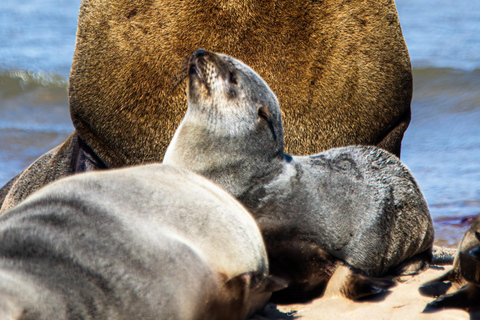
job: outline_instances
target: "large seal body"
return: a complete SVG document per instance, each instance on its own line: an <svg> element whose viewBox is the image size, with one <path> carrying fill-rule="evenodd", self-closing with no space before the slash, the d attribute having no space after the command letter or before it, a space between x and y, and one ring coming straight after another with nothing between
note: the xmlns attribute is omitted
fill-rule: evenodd
<svg viewBox="0 0 480 320"><path fill-rule="evenodd" d="M160 161L184 113L186 103L182 88L175 89L184 66L183 62L196 48L204 48L237 57L253 67L273 87L283 107L286 137L286 151L295 154L313 154L329 148L353 144L376 145L399 155L403 134L409 123L412 80L410 61L393 1L318 1L304 0L282 1L225 0L183 1L159 0L139 1L83 0L80 9L76 45L69 83L69 97L72 120L78 134L108 168ZM71 174L78 166L75 161L59 166L55 159L63 157L72 150L67 148L47 162L43 160L35 166L35 172L25 173L14 186L4 211L35 190L35 184L51 181L44 172L55 166L59 176Z"/></svg>
<svg viewBox="0 0 480 320"><path fill-rule="evenodd" d="M170 166L153 165L140 167L79 175L58 181L39 191L1 217L0 272L0 315L10 316L23 315L22 319L77 319L82 318L109 319L242 319L266 302L270 296L268 278L268 262L261 234L253 218L236 200L211 182L194 174Z"/></svg>
<svg viewBox="0 0 480 320"><path fill-rule="evenodd" d="M347 147L332 149L310 157L293 157L283 153L283 135L280 111L276 97L263 80L251 68L231 57L198 50L192 57L189 71L188 92L188 110L165 155L164 163L173 164L206 176L230 192L252 212L260 226L265 240L273 272L298 285L299 291L314 292L324 285L335 268L335 261L339 260L370 276L405 272L408 264L415 262L410 271L416 271L429 262L433 240L433 226L426 202L412 174L395 156L375 147Z"/></svg>

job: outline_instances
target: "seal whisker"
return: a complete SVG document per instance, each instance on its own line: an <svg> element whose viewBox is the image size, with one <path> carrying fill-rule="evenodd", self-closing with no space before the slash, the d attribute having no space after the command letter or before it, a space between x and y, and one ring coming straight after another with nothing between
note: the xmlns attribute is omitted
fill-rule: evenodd
<svg viewBox="0 0 480 320"><path fill-rule="evenodd" d="M168 101L175 91L180 85L188 76L187 72L188 68L187 66L184 66L177 74L172 77L172 83L174 83L172 87L167 93L161 103L160 107L163 108L163 107L167 101Z"/></svg>
<svg viewBox="0 0 480 320"><path fill-rule="evenodd" d="M177 87L185 80L188 76L187 72L188 68L186 65L183 69L178 72L178 74L173 77L175 82L171 90L167 96L167 97L172 94Z"/></svg>
<svg viewBox="0 0 480 320"><path fill-rule="evenodd" d="M181 83L188 77L188 72L187 74L188 68L189 58L190 54L181 59L178 64L178 68L180 69L172 78L171 84L172 83L174 84L173 85L170 91L166 94L165 99L166 100L170 97Z"/></svg>

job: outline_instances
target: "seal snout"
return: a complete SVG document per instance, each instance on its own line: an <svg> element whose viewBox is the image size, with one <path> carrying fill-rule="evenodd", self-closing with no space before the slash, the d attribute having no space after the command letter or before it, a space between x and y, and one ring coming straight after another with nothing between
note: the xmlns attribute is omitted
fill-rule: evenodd
<svg viewBox="0 0 480 320"><path fill-rule="evenodd" d="M189 62L188 76L191 77L193 76L197 78L202 83L206 82L205 81L205 70L209 61L205 58L209 53L209 52L203 49L197 49L192 55Z"/></svg>
<svg viewBox="0 0 480 320"><path fill-rule="evenodd" d="M217 78L222 77L223 73L222 69L223 65L220 57L214 53L201 49L197 49L191 56L189 61L188 74L190 87L189 91L192 93L201 93L209 96L212 94L211 90L219 83Z"/></svg>
<svg viewBox="0 0 480 320"><path fill-rule="evenodd" d="M200 49L196 50L193 54L193 56L198 57L198 56L202 56L204 55L206 51L203 49Z"/></svg>

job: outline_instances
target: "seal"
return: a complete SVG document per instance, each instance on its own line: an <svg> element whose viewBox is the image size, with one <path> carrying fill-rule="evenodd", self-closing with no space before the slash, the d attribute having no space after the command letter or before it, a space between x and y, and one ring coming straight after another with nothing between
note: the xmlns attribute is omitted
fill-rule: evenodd
<svg viewBox="0 0 480 320"><path fill-rule="evenodd" d="M403 274L417 272L429 264L433 242L433 226L426 202L413 176L397 157L376 147L356 146L332 149L314 156L294 157L283 152L283 134L280 109L277 99L266 83L247 65L229 56L198 50L192 55L189 68L187 93L188 107L186 114L166 152L164 163L175 165L207 177L235 196L253 214L261 229L267 248L273 274L287 280L290 284L285 295L303 295L307 299L321 292L340 261L368 276L382 276L386 274ZM361 294L355 290L344 290L356 299ZM379 292L374 289L366 293Z"/></svg>
<svg viewBox="0 0 480 320"><path fill-rule="evenodd" d="M251 313L264 305L279 282L269 276L267 255L259 229L251 215L230 195L202 177L167 165L151 165L132 168L82 174L60 180L40 190L0 218L0 293L2 297L0 304L1 319L62 319L94 318L99 319L244 319Z"/></svg>
<svg viewBox="0 0 480 320"><path fill-rule="evenodd" d="M76 44L69 82L69 101L72 120L76 131L63 145L40 159L18 177L13 185L0 192L8 197L1 210L10 208L40 187L60 177L75 173L85 165L75 157L76 140L79 136L100 160L100 167L113 168L162 161L164 153L185 112L186 102L182 84L178 87L186 58L199 47L238 57L252 67L269 82L283 106L286 136L286 151L295 154L313 154L329 148L355 144L374 145L400 155L401 140L410 120L410 106L412 91L412 74L409 56L401 30L394 1L370 1L364 2L328 0L319 1L303 0L280 1L228 0L186 0L178 2L166 0L83 0L80 7Z"/></svg>
<svg viewBox="0 0 480 320"><path fill-rule="evenodd" d="M453 263L453 268L438 278L428 282L419 288L421 294L428 296L440 297L429 303L425 308L424 312L434 312L449 308L463 309L469 312L472 319L480 318L480 220L480 216L478 216L466 232L461 240L457 254Z"/></svg>

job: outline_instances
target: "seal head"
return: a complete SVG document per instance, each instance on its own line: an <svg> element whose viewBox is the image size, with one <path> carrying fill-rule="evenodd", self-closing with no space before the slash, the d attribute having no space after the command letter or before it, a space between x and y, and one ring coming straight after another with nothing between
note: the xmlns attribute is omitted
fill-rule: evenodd
<svg viewBox="0 0 480 320"><path fill-rule="evenodd" d="M190 59L188 71L189 75L187 88L188 104L187 114L173 138L164 158L165 163L173 162L177 165L210 177L237 197L245 190L245 184L276 171L275 164L280 165L283 161L283 133L281 115L277 99L266 83L247 65L229 56L213 53L200 49L195 52ZM201 153L196 153L197 148L210 155L207 160Z"/></svg>

